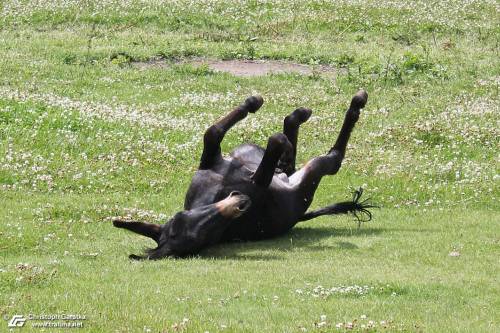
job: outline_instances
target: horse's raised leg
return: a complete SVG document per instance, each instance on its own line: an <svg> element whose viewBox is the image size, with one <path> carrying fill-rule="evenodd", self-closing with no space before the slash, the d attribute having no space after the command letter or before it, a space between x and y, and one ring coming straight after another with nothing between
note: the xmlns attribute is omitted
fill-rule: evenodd
<svg viewBox="0 0 500 333"><path fill-rule="evenodd" d="M265 151L262 160L259 165L252 178L255 184L264 187L268 187L272 180L275 173L275 170L280 159L284 152L292 150L292 146L288 139L286 135L281 133L277 133L270 137Z"/></svg>
<svg viewBox="0 0 500 333"><path fill-rule="evenodd" d="M359 118L360 111L366 104L368 96L365 91L361 90L353 98L349 108L346 113L344 121L339 135L334 145L326 155L314 158L308 162L305 166L290 177L290 182L296 184L299 197L299 201L304 207L304 211L308 208L312 201L315 192L323 176L328 175L333 175L337 173L341 166L342 161L345 155L347 144L351 133L355 125Z"/></svg>
<svg viewBox="0 0 500 333"><path fill-rule="evenodd" d="M234 109L234 110L207 129L204 135L204 146L199 168L201 170L206 169L210 169L218 160L222 158L220 145L227 131L239 121L244 119L248 114L256 112L263 104L263 99L259 96L252 96L247 98L244 103Z"/></svg>
<svg viewBox="0 0 500 333"><path fill-rule="evenodd" d="M297 144L299 129L300 125L308 120L312 113L310 109L300 107L294 111L284 119L283 132L285 134L292 146L292 150L282 155L278 164L278 168L280 169L289 176L295 172L295 168L297 148Z"/></svg>

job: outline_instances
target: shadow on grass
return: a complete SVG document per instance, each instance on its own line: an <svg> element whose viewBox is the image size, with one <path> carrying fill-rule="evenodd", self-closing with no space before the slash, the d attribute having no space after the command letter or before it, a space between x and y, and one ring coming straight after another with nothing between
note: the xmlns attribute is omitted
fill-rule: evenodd
<svg viewBox="0 0 500 333"><path fill-rule="evenodd" d="M353 237L375 235L385 232L387 229L379 228L341 229L322 227L314 228L295 228L283 236L272 239L259 241L233 242L217 245L204 251L200 254L200 258L221 259L252 260L279 260L283 258L282 253L297 251L319 251L330 250L334 251L353 250L358 249L358 246L350 242L344 241L339 241L332 245L318 245L318 241L327 238L339 236L340 237Z"/></svg>

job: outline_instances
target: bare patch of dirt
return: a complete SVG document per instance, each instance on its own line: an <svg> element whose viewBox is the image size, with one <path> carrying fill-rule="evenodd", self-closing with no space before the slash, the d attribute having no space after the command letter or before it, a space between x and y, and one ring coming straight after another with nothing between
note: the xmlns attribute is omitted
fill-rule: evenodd
<svg viewBox="0 0 500 333"><path fill-rule="evenodd" d="M238 76L262 76L270 74L295 73L306 75L312 74L312 70L308 66L299 64L274 61L239 60L224 60L222 61L210 61L207 63L210 68L215 71L226 72Z"/></svg>
<svg viewBox="0 0 500 333"><path fill-rule="evenodd" d="M275 74L294 73L302 75L325 74L332 76L336 71L334 67L325 65L311 66L291 62L272 60L216 60L200 58L184 60L174 63L176 64L188 64L195 67L207 65L212 70L218 72L224 72L243 77L264 76L270 74ZM162 59L155 59L144 62L134 62L133 65L141 69L155 68L168 68L173 64Z"/></svg>

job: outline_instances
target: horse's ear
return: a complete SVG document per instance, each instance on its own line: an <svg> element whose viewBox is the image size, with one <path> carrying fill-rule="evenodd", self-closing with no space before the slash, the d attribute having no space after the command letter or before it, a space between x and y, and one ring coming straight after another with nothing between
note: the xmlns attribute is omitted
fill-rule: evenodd
<svg viewBox="0 0 500 333"><path fill-rule="evenodd" d="M124 228L139 234L154 239L158 244L161 234L161 226L157 224L148 223L144 222L139 222L131 221L129 222L117 219L113 221L113 225L118 228Z"/></svg>
<svg viewBox="0 0 500 333"><path fill-rule="evenodd" d="M148 259L148 257L146 256L139 256L134 254L130 254L129 257L129 259L139 261Z"/></svg>

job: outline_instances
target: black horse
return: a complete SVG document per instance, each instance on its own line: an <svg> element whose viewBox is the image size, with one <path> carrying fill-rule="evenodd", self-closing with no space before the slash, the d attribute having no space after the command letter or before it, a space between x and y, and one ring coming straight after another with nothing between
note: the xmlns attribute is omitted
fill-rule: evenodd
<svg viewBox="0 0 500 333"><path fill-rule="evenodd" d="M299 126L311 117L311 109L298 108L284 119L283 133L275 134L269 138L266 149L253 144L245 144L238 146L227 159L222 156L220 145L227 131L250 113L254 113L264 104L261 96L250 96L245 102L215 124L208 128L204 135L204 146L199 169L195 174L185 199L184 211L179 212L165 224L161 225L141 222L113 221L115 227L124 228L151 238L157 242L158 246L147 251L145 256L130 255L131 259L157 259L169 256L180 257L192 255L213 244L237 239L242 240L260 240L284 234L298 223L323 215L338 214L351 212L365 214L370 220L371 214L367 209L373 206L365 202L360 202L361 190L356 191L352 201L337 203L315 211L306 212L312 201L316 190L323 176L336 174L341 166L350 135L368 98L367 93L361 89L352 99L339 135L334 145L327 154L311 159L301 170L295 171L296 149Z"/></svg>

